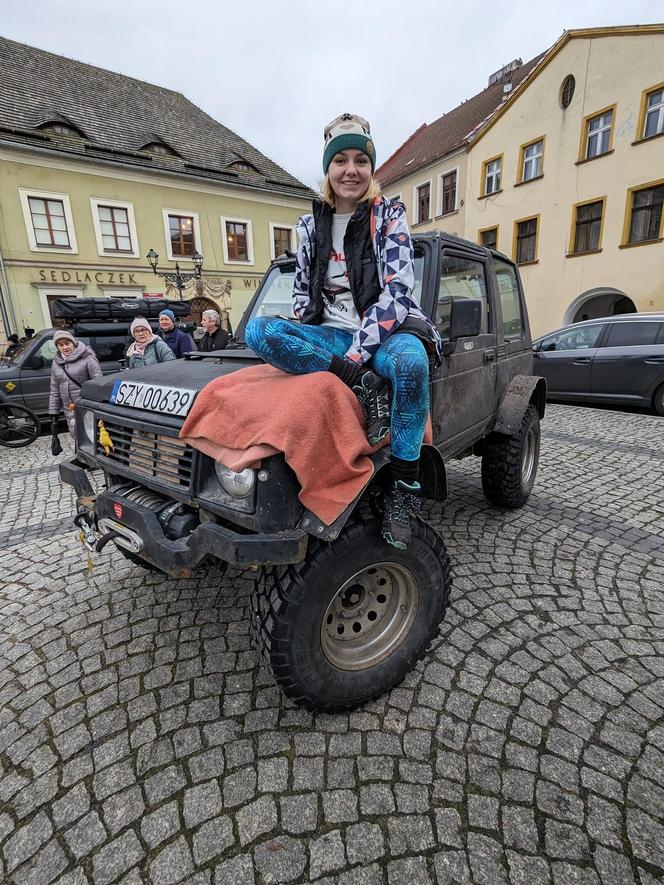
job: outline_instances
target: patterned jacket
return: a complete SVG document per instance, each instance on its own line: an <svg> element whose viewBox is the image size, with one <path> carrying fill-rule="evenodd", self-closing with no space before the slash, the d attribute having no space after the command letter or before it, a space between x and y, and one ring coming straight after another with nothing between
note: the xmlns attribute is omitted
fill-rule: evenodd
<svg viewBox="0 0 664 885"><path fill-rule="evenodd" d="M414 283L414 253L406 218L406 209L402 203L381 196L373 199L371 216L371 239L382 291L377 301L366 310L346 356L361 365L369 361L383 342L403 324L407 317L425 324L439 357L441 349L441 339L435 327L422 311L412 295ZM293 314L298 318L310 299L310 271L316 247L316 235L313 215L305 215L299 221L297 227L300 243L297 251L293 295Z"/></svg>

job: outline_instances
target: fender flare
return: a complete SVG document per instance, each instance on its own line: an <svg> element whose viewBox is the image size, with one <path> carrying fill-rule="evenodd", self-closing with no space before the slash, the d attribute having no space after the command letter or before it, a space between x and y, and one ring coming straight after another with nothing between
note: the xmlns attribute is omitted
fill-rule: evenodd
<svg viewBox="0 0 664 885"><path fill-rule="evenodd" d="M389 464L389 449L383 448L369 456L374 466L374 472L366 486L331 525L323 524L311 511L305 511L298 525L311 535L329 543L337 538L350 518L371 484ZM447 496L447 486L446 469L443 457L438 449L434 445L426 444L421 447L420 479L425 497L443 502Z"/></svg>
<svg viewBox="0 0 664 885"><path fill-rule="evenodd" d="M537 408L540 418L544 417L546 397L546 381L542 377L530 375L518 375L513 377L501 401L493 431L499 433L512 436L518 432L527 406L532 403Z"/></svg>

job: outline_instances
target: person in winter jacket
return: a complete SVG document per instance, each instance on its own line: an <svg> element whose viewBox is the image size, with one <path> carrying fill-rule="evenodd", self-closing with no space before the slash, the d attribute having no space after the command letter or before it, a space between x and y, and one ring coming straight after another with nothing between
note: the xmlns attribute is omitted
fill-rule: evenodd
<svg viewBox="0 0 664 885"><path fill-rule="evenodd" d="M72 437L75 431L74 406L79 399L83 382L102 375L100 363L91 348L82 342L77 342L75 338L68 330L58 330L52 338L58 352L51 365L51 375L49 405L49 413L53 423L63 409Z"/></svg>
<svg viewBox="0 0 664 885"><path fill-rule="evenodd" d="M201 323L204 327L206 331L198 344L199 351L206 352L212 352L226 348L229 337L229 333L220 326L220 316L218 312L214 310L207 310L202 313Z"/></svg>
<svg viewBox="0 0 664 885"><path fill-rule="evenodd" d="M175 355L166 342L153 334L152 329L146 318L136 317L131 324L130 331L135 340L130 345L127 351L127 358L128 368L131 369L153 364L160 363L176 359Z"/></svg>
<svg viewBox="0 0 664 885"><path fill-rule="evenodd" d="M159 315L159 324L162 338L168 345L175 355L176 359L183 357L185 353L191 352L195 352L197 348L192 337L184 331L176 328L175 319L175 315L171 309L163 309Z"/></svg>
<svg viewBox="0 0 664 885"><path fill-rule="evenodd" d="M367 120L345 113L325 127L324 139L322 199L314 201L313 213L300 219L292 307L298 323L274 317L259 317L247 325L245 341L268 363L293 374L329 371L354 390L363 409L369 442L376 445L391 431L391 462L382 533L387 542L403 550L411 538L411 512L419 508L419 456L429 410L429 356L439 358L441 343L438 333L413 297L414 275L413 248L407 224L405 207L400 202L382 197L373 175L376 154Z"/></svg>

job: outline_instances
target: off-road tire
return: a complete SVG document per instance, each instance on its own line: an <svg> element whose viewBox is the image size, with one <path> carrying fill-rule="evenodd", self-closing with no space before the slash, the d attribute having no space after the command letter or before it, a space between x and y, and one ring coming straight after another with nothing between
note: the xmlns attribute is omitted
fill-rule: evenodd
<svg viewBox="0 0 664 885"><path fill-rule="evenodd" d="M492 434L484 441L482 459L482 485L485 496L490 503L498 506L512 509L521 507L529 497L536 477L540 447L540 428L539 413L534 405L529 404L524 414L518 433L512 436L496 433Z"/></svg>
<svg viewBox="0 0 664 885"><path fill-rule="evenodd" d="M661 416L664 416L664 383L657 388L654 394L653 399L653 408L656 413Z"/></svg>
<svg viewBox="0 0 664 885"><path fill-rule="evenodd" d="M115 549L124 557L129 561L147 571L163 575L166 574L163 570L159 568L130 551L115 544Z"/></svg>
<svg viewBox="0 0 664 885"><path fill-rule="evenodd" d="M400 552L382 539L378 520L372 518L347 526L334 543L310 542L307 558L299 564L261 569L251 596L250 619L253 641L280 689L297 704L311 711L335 713L357 707L397 685L421 658L436 635L448 604L452 583L450 563L445 544L438 534L418 517L413 517L413 536L407 550ZM348 646L328 634L336 629L329 613L358 586L357 579L375 593L376 585L384 584L387 589L373 596L361 590L357 595L366 601L363 617L367 628L360 638L351 635L357 624L349 614ZM360 644L359 655L385 656L373 662L370 656L353 669L347 666L355 642ZM408 587L417 604L395 604L405 598L403 587ZM377 601L386 595L389 601L380 613ZM340 653L341 667L332 661Z"/></svg>

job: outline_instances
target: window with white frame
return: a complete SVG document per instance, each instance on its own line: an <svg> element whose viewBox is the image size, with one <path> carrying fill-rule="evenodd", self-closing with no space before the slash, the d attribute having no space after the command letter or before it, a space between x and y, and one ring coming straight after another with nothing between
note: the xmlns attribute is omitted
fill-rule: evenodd
<svg viewBox="0 0 664 885"><path fill-rule="evenodd" d="M133 208L131 203L92 197L91 203L93 222L99 255L111 255L116 254L139 258L138 243Z"/></svg>
<svg viewBox="0 0 664 885"><path fill-rule="evenodd" d="M502 158L498 157L485 163L484 190L484 194L487 195L500 191L501 187L501 172Z"/></svg>
<svg viewBox="0 0 664 885"><path fill-rule="evenodd" d="M251 220L238 218L222 217L221 221L224 258L225 263L254 264L253 246L252 225Z"/></svg>
<svg viewBox="0 0 664 885"><path fill-rule="evenodd" d="M288 250L293 250L293 237L294 229L292 225L270 223L270 234L271 256L274 259L282 255Z"/></svg>
<svg viewBox="0 0 664 885"><path fill-rule="evenodd" d="M599 156L608 152L610 148L611 138L611 134L613 123L613 108L606 111L591 118L587 119L585 159L590 159Z"/></svg>
<svg viewBox="0 0 664 885"><path fill-rule="evenodd" d="M448 214L456 210L457 176L457 171L453 170L442 175L440 184L441 190L441 214Z"/></svg>
<svg viewBox="0 0 664 885"><path fill-rule="evenodd" d="M649 138L664 133L664 87L647 94L645 121L642 137Z"/></svg>
<svg viewBox="0 0 664 885"><path fill-rule="evenodd" d="M18 189L31 251L45 251L77 253L77 246L69 198L68 194Z"/></svg>
<svg viewBox="0 0 664 885"><path fill-rule="evenodd" d="M195 252L201 252L201 243L198 213L192 211L168 208L162 210L168 259L174 261L180 258L192 258Z"/></svg>
<svg viewBox="0 0 664 885"><path fill-rule="evenodd" d="M543 144L541 139L524 147L523 152L522 181L528 181L542 176Z"/></svg>

